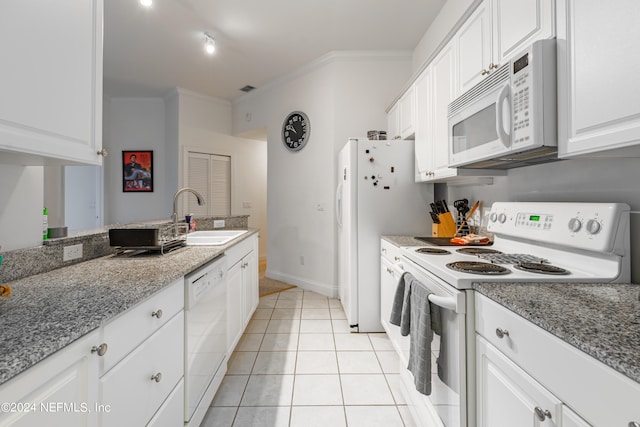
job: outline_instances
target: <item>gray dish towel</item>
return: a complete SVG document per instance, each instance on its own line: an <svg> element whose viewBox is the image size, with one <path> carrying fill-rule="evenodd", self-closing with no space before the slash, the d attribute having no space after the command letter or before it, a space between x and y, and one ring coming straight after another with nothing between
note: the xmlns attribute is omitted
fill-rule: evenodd
<svg viewBox="0 0 640 427"><path fill-rule="evenodd" d="M409 334L410 330L410 308L411 304L410 297L411 283L416 280L413 275L405 272L401 277L397 286L392 307L390 319L390 323L397 326L400 326L401 335L405 336Z"/></svg>
<svg viewBox="0 0 640 427"><path fill-rule="evenodd" d="M431 395L431 378L432 374L431 363L431 343L433 339L433 332L431 324L431 309L428 297L431 292L414 279L411 284L410 301L411 299L410 314L410 347L409 360L407 369L413 374L415 387L418 392L427 395Z"/></svg>

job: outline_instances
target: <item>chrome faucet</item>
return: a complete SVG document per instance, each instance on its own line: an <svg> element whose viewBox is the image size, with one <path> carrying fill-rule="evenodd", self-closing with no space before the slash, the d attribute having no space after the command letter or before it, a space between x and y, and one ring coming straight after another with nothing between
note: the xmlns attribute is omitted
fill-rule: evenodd
<svg viewBox="0 0 640 427"><path fill-rule="evenodd" d="M189 188L182 188L177 191L174 196L173 203L173 208L172 219L174 227L174 231L177 235L177 199L180 194L187 191L192 193L196 196L198 205L201 206L205 204L204 197L197 191L193 189Z"/></svg>

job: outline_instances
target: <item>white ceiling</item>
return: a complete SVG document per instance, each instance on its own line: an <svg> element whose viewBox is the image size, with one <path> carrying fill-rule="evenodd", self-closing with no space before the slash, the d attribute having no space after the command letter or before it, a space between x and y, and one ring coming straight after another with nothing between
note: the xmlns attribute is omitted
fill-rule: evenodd
<svg viewBox="0 0 640 427"><path fill-rule="evenodd" d="M245 94L238 89L246 85L260 87L332 51L345 50L392 50L413 51L446 0L156 0L150 9L143 8L137 0L105 0L104 29L104 89L107 96L161 96L174 86L230 101ZM215 37L217 49L213 56L205 55L203 48L205 30Z"/></svg>

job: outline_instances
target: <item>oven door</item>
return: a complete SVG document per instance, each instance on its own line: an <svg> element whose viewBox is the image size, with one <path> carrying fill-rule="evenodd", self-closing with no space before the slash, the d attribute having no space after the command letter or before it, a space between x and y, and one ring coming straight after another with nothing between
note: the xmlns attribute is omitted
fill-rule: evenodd
<svg viewBox="0 0 640 427"><path fill-rule="evenodd" d="M511 122L510 81L506 80L490 89L480 97L471 101L454 114L449 117L448 124L449 146L449 166L453 167L462 166L493 158L509 152L511 145Z"/></svg>
<svg viewBox="0 0 640 427"><path fill-rule="evenodd" d="M418 393L413 383L413 376L408 370L402 372L403 382L412 397L409 404L415 419L428 426L467 427L466 340L466 294L447 284L412 261L403 257L401 265L403 270L410 273L430 291L429 301L440 307L442 330L440 335L435 334L431 346L432 393L428 396ZM401 362L407 367L408 354L401 354Z"/></svg>

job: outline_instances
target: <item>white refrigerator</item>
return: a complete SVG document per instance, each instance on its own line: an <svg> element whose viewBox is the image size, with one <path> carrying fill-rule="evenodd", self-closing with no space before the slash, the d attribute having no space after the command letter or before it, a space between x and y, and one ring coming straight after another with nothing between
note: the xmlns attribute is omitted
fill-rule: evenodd
<svg viewBox="0 0 640 427"><path fill-rule="evenodd" d="M336 192L336 217L338 228L338 274L339 296L350 326L354 332L383 332L380 320L380 235L430 236L429 203L433 201L433 184L414 183L414 142L407 140L372 141L365 138L350 138L339 154L338 181Z"/></svg>

